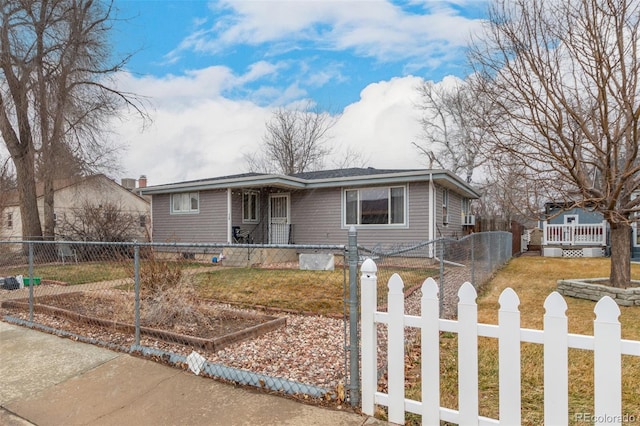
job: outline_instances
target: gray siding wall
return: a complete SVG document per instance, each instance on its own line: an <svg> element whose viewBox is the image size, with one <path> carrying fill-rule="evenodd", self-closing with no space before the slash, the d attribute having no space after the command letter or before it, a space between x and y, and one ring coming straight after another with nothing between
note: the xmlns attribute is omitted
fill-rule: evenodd
<svg viewBox="0 0 640 426"><path fill-rule="evenodd" d="M292 216L292 223L294 227L294 242L300 244L348 244L348 229L342 225L342 188L332 188L308 191L295 192L291 194ZM386 245L415 242L428 240L428 183L413 183L408 186L408 206L407 213L408 227L358 228L358 243L367 246L378 244Z"/></svg>
<svg viewBox="0 0 640 426"><path fill-rule="evenodd" d="M341 190L336 188L329 189L318 189L310 191L299 191L291 193L291 222L293 226L293 241L297 244L347 244L347 232L341 229Z"/></svg>
<svg viewBox="0 0 640 426"><path fill-rule="evenodd" d="M213 190L199 192L200 210L198 214L170 214L170 196L166 194L153 196L153 240L157 242L189 242L204 243L208 242L223 243L227 241L227 190ZM342 188L329 188L289 192L291 203L291 223L293 227L293 242L297 244L348 244L348 228L342 224ZM359 227L358 232L358 244L371 247L376 244L389 245L425 241L429 239L429 191L427 182L409 183L407 194L407 226L399 227ZM232 226L240 226L242 230L250 232L255 243L267 242L268 216L268 193L282 191L273 189L263 189L260 193L260 211L261 221L257 224L242 224L242 190L233 190L232 195ZM442 187L436 187L436 212L437 222L436 237L462 237L461 215L462 199L460 195L449 190L449 226L442 225Z"/></svg>
<svg viewBox="0 0 640 426"><path fill-rule="evenodd" d="M217 190L215 191L200 191L199 196L199 212L191 214L171 214L170 205L171 198L169 194L153 195L153 241L158 242L183 242L206 243L210 242L223 243L227 241L227 190Z"/></svg>
<svg viewBox="0 0 640 426"><path fill-rule="evenodd" d="M567 215L578 215L578 224L598 224L603 221L603 217L601 213L594 212L590 212L583 209L578 208L574 208L566 211L553 218L550 218L548 222L551 224L564 224L564 217Z"/></svg>
<svg viewBox="0 0 640 426"><path fill-rule="evenodd" d="M458 238L463 236L462 223L462 196L449 189L447 211L449 220L447 225L444 225L443 220L443 187L437 185L435 186L436 198L436 233L435 238Z"/></svg>

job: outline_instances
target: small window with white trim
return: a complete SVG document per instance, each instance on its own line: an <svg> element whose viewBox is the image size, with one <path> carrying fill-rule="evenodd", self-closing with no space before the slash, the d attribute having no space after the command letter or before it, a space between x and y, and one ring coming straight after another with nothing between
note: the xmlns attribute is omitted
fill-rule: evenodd
<svg viewBox="0 0 640 426"><path fill-rule="evenodd" d="M195 213L199 212L199 192L192 192L190 193L179 193L171 195L171 213Z"/></svg>
<svg viewBox="0 0 640 426"><path fill-rule="evenodd" d="M243 223L255 223L259 222L259 192L255 191L245 191L243 194Z"/></svg>

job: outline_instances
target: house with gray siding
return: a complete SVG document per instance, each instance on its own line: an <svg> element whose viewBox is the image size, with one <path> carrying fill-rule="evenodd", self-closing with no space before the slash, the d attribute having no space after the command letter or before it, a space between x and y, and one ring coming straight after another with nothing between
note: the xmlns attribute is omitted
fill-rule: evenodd
<svg viewBox="0 0 640 426"><path fill-rule="evenodd" d="M388 170L369 168L350 168L284 175L251 173L146 187L140 191L152 198L152 239L156 242L288 244L346 244L349 227L356 226L359 244L393 244L422 241L445 237L461 237L473 220L469 207L470 201L479 197L477 191L452 173L444 170Z"/></svg>

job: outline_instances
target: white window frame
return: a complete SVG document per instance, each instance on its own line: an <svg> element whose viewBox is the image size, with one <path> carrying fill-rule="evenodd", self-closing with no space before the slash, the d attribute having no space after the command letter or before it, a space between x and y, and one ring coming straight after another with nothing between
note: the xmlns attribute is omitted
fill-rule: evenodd
<svg viewBox="0 0 640 426"><path fill-rule="evenodd" d="M242 223L247 224L252 224L259 223L260 219L260 195L259 191L243 191L242 196L242 214L243 216ZM254 210L255 218L249 217L246 216L247 209L245 209L245 198L247 198L249 202L249 216L251 216L251 209Z"/></svg>
<svg viewBox="0 0 640 426"><path fill-rule="evenodd" d="M194 214L199 213L199 192L183 192L181 193L177 193L171 194L170 201L170 210L171 214ZM182 208L186 206L180 206L180 209L174 209L175 205L174 198L178 196L182 198L186 196L187 204L186 208ZM197 208L193 209L191 206L191 201L194 194L197 201ZM181 204L182 204L183 200L181 200Z"/></svg>
<svg viewBox="0 0 640 426"><path fill-rule="evenodd" d="M442 219L443 225L447 225L450 221L448 209L449 197L449 189L447 188L442 188Z"/></svg>
<svg viewBox="0 0 640 426"><path fill-rule="evenodd" d="M579 222L579 215L577 214L566 214L568 215L564 215L563 223L566 225L571 224L578 224Z"/></svg>
<svg viewBox="0 0 640 426"><path fill-rule="evenodd" d="M407 185L386 185L384 186L356 187L357 188L343 188L342 193L342 223L343 229L347 229L352 226L360 229L373 228L377 229L386 228L408 228L408 189ZM388 223L382 224L361 224L362 217L360 197L361 191L370 190L380 190L385 188L388 192L388 203L387 207L388 219ZM391 188L402 188L403 192L403 219L401 223L390 223L391 219ZM347 223L347 193L351 191L357 191L357 199L356 203L357 213L357 223Z"/></svg>
<svg viewBox="0 0 640 426"><path fill-rule="evenodd" d="M462 202L461 200L462 206L462 215L465 216L470 215L471 208L470 207L471 203L470 199L466 198L462 198Z"/></svg>

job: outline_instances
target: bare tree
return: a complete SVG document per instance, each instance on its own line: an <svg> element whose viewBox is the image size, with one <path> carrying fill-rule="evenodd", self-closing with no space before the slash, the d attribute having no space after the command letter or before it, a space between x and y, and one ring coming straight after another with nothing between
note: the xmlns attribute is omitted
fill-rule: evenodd
<svg viewBox="0 0 640 426"><path fill-rule="evenodd" d="M112 11L111 3L92 0L12 0L0 4L0 133L15 165L21 210L24 237L41 239L43 232L36 204L36 180L40 179L44 184L44 235L51 238L54 232L53 211L53 180L60 177L60 170L74 170L95 169L109 155L113 148L105 145L100 137L106 117L118 114L121 106L132 107L139 115L146 116L139 99L132 95L115 90L108 78L124 68L127 58L112 65L108 41ZM59 166L74 165L66 169Z"/></svg>
<svg viewBox="0 0 640 426"><path fill-rule="evenodd" d="M618 287L627 286L630 280L630 245L631 225L640 210L640 198L632 199L632 193L640 189L639 125L640 115L640 3L624 0L586 0L564 1L528 0L495 0L491 7L486 30L473 44L470 57L479 78L475 90L488 97L499 115L506 118L501 126L493 128L492 155L510 158L529 170L530 188L543 188L546 193L566 197L573 205L601 212L611 228L611 285Z"/></svg>
<svg viewBox="0 0 640 426"><path fill-rule="evenodd" d="M123 242L132 241L140 238L140 229L141 221L139 213L126 211L120 203L109 201L90 202L86 201L79 208L75 208L65 212L59 219L57 227L57 234L66 240L117 242Z"/></svg>
<svg viewBox="0 0 640 426"><path fill-rule="evenodd" d="M292 110L281 108L275 111L272 118L266 125L266 133L263 139L262 151L258 153L245 155L245 160L250 171L272 173L292 174L321 169L330 150L326 143L329 138L328 132L335 124L335 120L330 114L313 111L308 104L304 110Z"/></svg>
<svg viewBox="0 0 640 426"><path fill-rule="evenodd" d="M492 109L489 105L486 98L482 98L467 82L455 79L457 81L447 80L438 84L428 81L418 87L421 101L418 105L423 114L420 120L422 127L425 144L412 143L428 159L430 169L435 164L440 167L462 175L469 184L475 169L484 163L485 158L482 154L487 132L486 122L491 115Z"/></svg>

